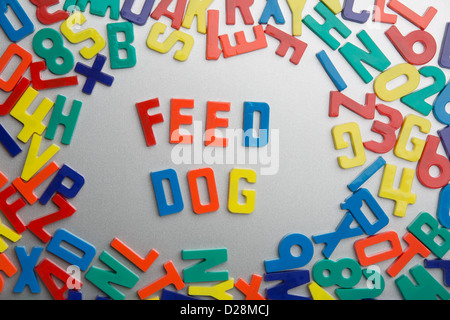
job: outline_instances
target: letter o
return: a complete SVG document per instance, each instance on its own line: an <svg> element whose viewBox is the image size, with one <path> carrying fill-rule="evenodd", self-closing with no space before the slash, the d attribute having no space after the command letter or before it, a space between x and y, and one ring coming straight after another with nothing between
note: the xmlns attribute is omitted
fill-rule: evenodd
<svg viewBox="0 0 450 320"><path fill-rule="evenodd" d="M420 80L420 75L418 71L415 67L410 64L406 63L402 63L383 72L375 79L374 84L374 90L376 94L381 100L388 101L395 101L412 92L419 86ZM391 81L401 76L402 75L407 75L407 82L393 89L389 90L387 88L387 84Z"/></svg>

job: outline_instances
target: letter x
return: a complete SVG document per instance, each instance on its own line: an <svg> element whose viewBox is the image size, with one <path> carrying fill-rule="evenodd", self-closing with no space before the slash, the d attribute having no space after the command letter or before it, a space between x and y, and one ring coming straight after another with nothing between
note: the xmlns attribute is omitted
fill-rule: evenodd
<svg viewBox="0 0 450 320"><path fill-rule="evenodd" d="M22 268L22 272L12 292L18 293L22 292L27 285L28 285L32 293L40 293L40 287L34 272L34 268L36 264L43 249L42 247L33 247L29 256L24 247L15 247L16 253Z"/></svg>
<svg viewBox="0 0 450 320"><path fill-rule="evenodd" d="M111 86L114 80L114 77L101 72L102 69L106 61L106 57L98 53L91 69L90 67L78 62L75 67L75 72L79 73L87 77L87 79L83 87L82 92L87 94L91 94L96 83L99 82L105 84L103 85Z"/></svg>

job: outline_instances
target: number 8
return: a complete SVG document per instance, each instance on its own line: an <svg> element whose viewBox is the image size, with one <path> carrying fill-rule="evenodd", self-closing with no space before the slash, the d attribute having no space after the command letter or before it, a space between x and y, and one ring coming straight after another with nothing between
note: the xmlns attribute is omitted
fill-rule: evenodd
<svg viewBox="0 0 450 320"><path fill-rule="evenodd" d="M314 265L312 273L314 279L317 284L323 287L327 287L337 285L343 288L351 288L358 284L362 276L362 271L361 267L358 262L350 258L342 258L341 260L335 261L327 259L319 261ZM348 277L343 274L344 269L348 269L350 271L350 275Z"/></svg>
<svg viewBox="0 0 450 320"><path fill-rule="evenodd" d="M45 59L48 69L53 73L57 75L62 75L68 73L74 66L74 56L68 49L64 47L63 39L61 35L55 29L46 28L41 30L36 33L33 39L33 48L36 54ZM44 47L44 40L52 40L52 46L49 48ZM57 58L62 58L63 62L58 64Z"/></svg>

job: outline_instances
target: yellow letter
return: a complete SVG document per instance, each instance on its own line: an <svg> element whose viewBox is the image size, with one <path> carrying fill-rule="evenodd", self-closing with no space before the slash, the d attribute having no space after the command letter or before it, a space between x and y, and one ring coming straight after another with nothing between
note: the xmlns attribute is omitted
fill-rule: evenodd
<svg viewBox="0 0 450 320"><path fill-rule="evenodd" d="M250 183L255 183L257 176L255 171L250 169L235 169L237 168L231 170L230 174L229 183L229 191L228 208L230 212L235 213L239 213L248 214L254 211L255 203L255 196L256 192L253 190L242 190L242 195L247 199L246 203L242 204L238 203L239 189L239 179L244 178Z"/></svg>
<svg viewBox="0 0 450 320"><path fill-rule="evenodd" d="M88 60L92 58L98 54L106 45L104 38L99 34L97 30L93 28L89 28L84 30L77 33L73 32L72 29L75 24L80 25L84 24L86 20L85 16L80 12L74 12L68 19L62 23L60 28L63 35L72 43L79 43L89 39L90 39L95 43L90 47L85 47L80 50L80 54L86 59Z"/></svg>

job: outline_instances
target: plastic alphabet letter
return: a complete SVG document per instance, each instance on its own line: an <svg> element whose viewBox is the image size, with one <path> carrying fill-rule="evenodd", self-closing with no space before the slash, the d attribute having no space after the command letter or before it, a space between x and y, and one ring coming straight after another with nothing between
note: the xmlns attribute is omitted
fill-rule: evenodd
<svg viewBox="0 0 450 320"><path fill-rule="evenodd" d="M450 125L450 114L447 110L446 107L450 102L450 83L449 81L441 92L440 92L435 101L434 104L433 112L436 119L440 122L446 125Z"/></svg>
<svg viewBox="0 0 450 320"><path fill-rule="evenodd" d="M249 147L263 147L267 145L269 141L269 132L270 112L270 108L267 103L255 102L244 102L244 123L243 127L244 131L244 146ZM254 126L254 116L255 112L260 112L260 127L256 129L257 137L253 136Z"/></svg>
<svg viewBox="0 0 450 320"><path fill-rule="evenodd" d="M26 202L23 198L19 197L19 198L10 204L7 200L14 195L18 193L16 188L12 184L0 192L0 210L5 216L9 221L16 231L17 233L21 234L27 229L24 223L18 216L18 212L26 206Z"/></svg>
<svg viewBox="0 0 450 320"><path fill-rule="evenodd" d="M78 32L74 32L73 29L75 25L83 25L86 21L86 17L80 12L74 12L70 17L61 24L60 29L63 35L72 43L80 43L87 40L91 40L93 43L93 45L89 47L85 47L80 50L81 56L86 59L89 60L96 56L106 45L106 43L104 39L97 30L93 28L89 28Z"/></svg>
<svg viewBox="0 0 450 320"><path fill-rule="evenodd" d="M101 71L106 61L106 57L98 53L94 62L92 68L85 65L79 62L78 62L75 67L74 71L83 75L87 78L82 90L85 94L92 94L94 88L97 82L99 82L107 86L112 86L114 79L114 77L106 74Z"/></svg>
<svg viewBox="0 0 450 320"><path fill-rule="evenodd" d="M350 211L350 212L354 217L366 234L371 235L375 234L383 228L389 223L389 218L373 196L368 189L362 188L355 192L341 204L341 209ZM365 214L362 210L363 202L365 202L370 210L377 219L374 223L371 223Z"/></svg>
<svg viewBox="0 0 450 320"><path fill-rule="evenodd" d="M334 297L327 292L316 283L316 282L313 281L308 284L308 288L311 294L313 300L335 300Z"/></svg>
<svg viewBox="0 0 450 320"><path fill-rule="evenodd" d="M390 0L387 6L394 11L402 16L421 29L425 30L438 11L433 7L430 6L426 11L424 15L422 16L419 15L400 2L399 0Z"/></svg>
<svg viewBox="0 0 450 320"><path fill-rule="evenodd" d="M324 5L336 15L342 11L342 7L340 1L341 0L320 0Z"/></svg>
<svg viewBox="0 0 450 320"><path fill-rule="evenodd" d="M0 256L0 271L3 271L8 277L12 277L17 272L17 268L15 266L5 253L1 253ZM4 287L4 282L3 277L0 273L0 293L2 292Z"/></svg>
<svg viewBox="0 0 450 320"><path fill-rule="evenodd" d="M395 278L395 283L402 295L405 300L438 300L438 298L445 300L450 299L450 293L421 265L417 265L409 270L414 279L414 282L409 279L407 275L402 275L396 279Z"/></svg>
<svg viewBox="0 0 450 320"><path fill-rule="evenodd" d="M353 192L355 192L380 169L385 166L386 162L382 157L378 157L370 166L365 169L364 170L359 176L348 185L348 188Z"/></svg>
<svg viewBox="0 0 450 320"><path fill-rule="evenodd" d="M34 26L31 20L26 13L20 4L18 0L5 0L0 3L0 25L3 29L9 39L13 42L17 42L23 39L34 32ZM11 8L22 25L23 26L19 29L17 31L9 20L6 14L9 8Z"/></svg>
<svg viewBox="0 0 450 320"><path fill-rule="evenodd" d="M157 22L153 24L147 39L147 46L151 49L164 54L170 51L174 47L177 42L183 43L183 47L175 52L174 59L181 61L186 61L188 58L192 48L194 44L194 38L190 35L184 32L177 30L172 31L168 37L162 42L158 42L158 36L165 33L166 27L163 23Z"/></svg>
<svg viewBox="0 0 450 320"><path fill-rule="evenodd" d="M218 60L221 54L222 54L222 50L219 46L219 10L208 10L207 15L207 19L208 19L207 23L206 44L206 60Z"/></svg>
<svg viewBox="0 0 450 320"><path fill-rule="evenodd" d="M188 291L188 295L201 296L208 296L213 298L217 300L233 300L233 296L225 291L231 290L234 286L234 279L228 279L230 280L223 281L213 286L189 286Z"/></svg>
<svg viewBox="0 0 450 320"><path fill-rule="evenodd" d="M327 54L324 50L322 50L316 55L323 67L335 86L338 91L342 91L347 88L347 85L337 69L336 68Z"/></svg>
<svg viewBox="0 0 450 320"><path fill-rule="evenodd" d="M411 192L412 185L414 180L415 173L414 169L407 168L403 168L400 183L399 189L394 189L393 184L394 186L395 175L397 170L397 166L389 164L386 164L383 175L379 190L379 197L393 200L395 201L394 216L405 217L408 204L414 204L416 201L417 195Z"/></svg>
<svg viewBox="0 0 450 320"><path fill-rule="evenodd" d="M179 30L181 26L186 6L188 0L176 0L175 12L168 11L169 6L173 0L162 0L153 11L150 16L155 20L159 20L161 16L165 16L172 20L171 28Z"/></svg>
<svg viewBox="0 0 450 320"><path fill-rule="evenodd" d="M241 278L240 278L235 282L234 286L239 290L245 295L245 300L267 300L264 296L259 293L259 289L262 282L262 276L256 274L252 274L252 278L251 279L250 284L249 284Z"/></svg>
<svg viewBox="0 0 450 320"><path fill-rule="evenodd" d="M235 25L235 18L236 8L238 8L243 18L244 24L249 25L254 25L254 20L251 13L250 8L253 4L255 0L226 0L226 25Z"/></svg>
<svg viewBox="0 0 450 320"><path fill-rule="evenodd" d="M244 31L239 31L233 34L236 41L236 45L232 46L230 42L228 34L218 36L223 50L223 54L225 58L227 58L238 55L262 49L266 48L268 46L263 26L261 25L257 25L253 27L253 32L256 40L249 42L247 40Z"/></svg>
<svg viewBox="0 0 450 320"><path fill-rule="evenodd" d="M171 99L171 109L170 132L170 143L193 144L193 139L192 135L181 135L180 125L188 125L192 124L192 115L184 115L180 114L180 109L194 109L194 99Z"/></svg>
<svg viewBox="0 0 450 320"><path fill-rule="evenodd" d="M136 103L136 106L142 127L144 134L146 145L150 147L151 146L156 145L156 141L153 130L153 125L164 122L164 119L162 113L151 115L148 114L148 111L153 108L159 107L159 98L154 98L156 99L152 99L142 102Z"/></svg>
<svg viewBox="0 0 450 320"><path fill-rule="evenodd" d="M395 258L402 254L402 247L398 236L395 231L389 231L382 233L378 234L362 239L355 241L354 246L356 254L358 258L359 262L362 266L367 266L374 265L383 261L390 259ZM389 242L390 246L390 250L368 256L364 250L371 246L377 245L384 242Z"/></svg>
<svg viewBox="0 0 450 320"><path fill-rule="evenodd" d="M182 26L187 29L190 29L195 16L197 19L197 30L199 33L206 34L206 13L207 9L214 0L189 0L189 2L182 22Z"/></svg>
<svg viewBox="0 0 450 320"><path fill-rule="evenodd" d="M115 249L145 273L150 267L159 255L159 252L152 248L148 253L145 258L143 258L137 254L137 253L118 238L114 238L111 242L111 246Z"/></svg>
<svg viewBox="0 0 450 320"><path fill-rule="evenodd" d="M308 44L285 32L269 24L267 24L265 31L266 34L276 39L280 42L278 47L275 53L283 58L286 54L291 47L293 51L290 62L296 65L298 65L302 57L308 46Z"/></svg>
<svg viewBox="0 0 450 320"><path fill-rule="evenodd" d="M205 145L208 146L226 147L228 143L228 139L226 138L217 137L215 134L215 129L218 127L228 128L228 118L218 118L216 112L229 112L231 103L227 102L216 102L208 101L207 106L206 128L205 137Z"/></svg>
<svg viewBox="0 0 450 320"><path fill-rule="evenodd" d="M8 245L2 237L3 236L13 242L16 242L21 239L22 236L9 228L3 224L0 219L0 253L4 252L9 246Z"/></svg>
<svg viewBox="0 0 450 320"><path fill-rule="evenodd" d="M10 113L11 110L26 90L32 82L23 76L18 83L3 104L0 104L0 116L4 116Z"/></svg>
<svg viewBox="0 0 450 320"><path fill-rule="evenodd" d="M429 249L419 240L413 235L408 232L403 236L403 240L409 245L398 258L387 268L386 272L392 277L396 277L401 270L405 267L407 263L409 263L414 256L418 254L425 258L431 253Z"/></svg>
<svg viewBox="0 0 450 320"><path fill-rule="evenodd" d="M273 17L276 23L279 24L284 24L285 20L282 12L279 6L278 1L279 0L266 0L266 4L259 20L259 24L267 24L270 18Z"/></svg>
<svg viewBox="0 0 450 320"><path fill-rule="evenodd" d="M450 286L450 260L446 260L436 259L432 260L424 259L424 264L425 268L439 268L443 270L443 277L444 283L447 287Z"/></svg>
<svg viewBox="0 0 450 320"><path fill-rule="evenodd" d="M37 7L36 12L36 16L40 23L45 25L49 25L65 20L69 17L70 13L64 10L57 10L51 13L49 11L49 7L54 5L58 5L60 1L58 0L31 0L29 1Z"/></svg>
<svg viewBox="0 0 450 320"><path fill-rule="evenodd" d="M127 20L126 22L111 23L107 24L107 28L109 48L111 68L114 69L130 68L135 66L137 61L136 54L136 49L130 44L134 41L134 37L133 24ZM125 34L125 41L119 43L117 35L119 32ZM125 50L127 54L125 58L121 58L119 54L119 50Z"/></svg>
<svg viewBox="0 0 450 320"><path fill-rule="evenodd" d="M35 203L39 199L34 192L35 189L41 185L47 179L53 174L59 170L59 166L54 161L49 164L32 178L27 182L18 177L12 182L13 184L20 193L27 201L31 205Z"/></svg>
<svg viewBox="0 0 450 320"><path fill-rule="evenodd" d="M411 93L419 86L420 80L420 75L418 71L415 67L410 64L406 63L402 63L391 68L383 72L375 79L374 84L374 90L378 97L383 100L391 102L399 99ZM393 89L388 90L387 84L391 81L400 77L401 76L407 76L407 81L401 85Z"/></svg>
<svg viewBox="0 0 450 320"><path fill-rule="evenodd" d="M437 213L437 217L440 224L446 228L450 228L450 185L447 184L446 186L441 189L439 199Z"/></svg>
<svg viewBox="0 0 450 320"><path fill-rule="evenodd" d="M306 0L287 0L287 2L292 14L292 36L294 37L303 35L302 34L302 19L303 19L302 15L304 7L306 3Z"/></svg>
<svg viewBox="0 0 450 320"><path fill-rule="evenodd" d="M171 291L166 289L162 289L161 294L160 300L182 300L180 301L187 300L201 300L187 295L176 292ZM151 298L145 300L158 300L156 296L154 299Z"/></svg>
<svg viewBox="0 0 450 320"><path fill-rule="evenodd" d="M278 252L279 250L279 259L271 260L266 260L264 261L266 272L270 273L273 272L282 271L296 268L300 268L308 264L311 260L313 256L314 250L313 244L310 239L302 234L297 233L293 233L286 236L282 239L279 245ZM293 255L290 250L295 246L301 247L301 254L298 256Z"/></svg>
<svg viewBox="0 0 450 320"><path fill-rule="evenodd" d="M408 151L407 146L411 132L414 126L417 126L422 133L427 134L431 131L431 123L428 119L411 114L405 117L402 127L400 131L398 139L394 149L394 154L398 157L412 162L416 162L421 158L423 150L425 146L425 141L419 138L413 137L410 141L414 147Z"/></svg>
<svg viewBox="0 0 450 320"><path fill-rule="evenodd" d="M430 77L433 79L434 83L421 89L411 93L401 98L401 102L407 105L418 112L426 116L428 116L433 109L433 104L428 103L426 99L436 94L438 94L443 90L446 85L446 77L444 73L440 68L433 66L426 66L419 69L419 74L426 77Z"/></svg>
<svg viewBox="0 0 450 320"><path fill-rule="evenodd" d="M372 282L367 282L367 287L359 288L347 288L349 289L337 288L335 291L340 300L354 300L373 299L381 295L385 288L385 282L383 276L377 270L368 268L363 270L362 272L366 279Z"/></svg>
<svg viewBox="0 0 450 320"><path fill-rule="evenodd" d="M293 270L291 271L284 271L271 273L267 273L263 276L265 281L281 281L281 283L273 287L266 289L266 294L267 300L312 300L308 297L294 295L287 292L292 289L310 282L310 275L308 270Z"/></svg>
<svg viewBox="0 0 450 320"><path fill-rule="evenodd" d="M376 95L373 93L366 93L365 106L352 99L340 92L334 91L330 91L329 117L338 117L339 115L340 106L345 107L354 112L365 119L374 119L375 115L376 101Z"/></svg>
<svg viewBox="0 0 450 320"><path fill-rule="evenodd" d="M440 258L442 258L450 249L450 232L445 228L440 226L438 221L430 214L426 212L423 212L419 214L407 228L407 230L423 243L433 254ZM428 227L426 233L424 230L424 224ZM436 242L437 238L439 240Z"/></svg>
<svg viewBox="0 0 450 320"><path fill-rule="evenodd" d="M26 143L34 134L41 135L47 126L43 123L44 119L53 107L54 102L45 97L36 109L33 114L29 114L27 111L39 93L34 89L30 86L22 96L13 108L10 113L10 115L23 124L23 128L19 133L17 137L20 141Z"/></svg>
<svg viewBox="0 0 450 320"><path fill-rule="evenodd" d="M326 259L320 260L314 264L312 271L312 276L315 282L320 286L325 287L329 287L335 285L344 288L351 288L358 284L362 276L362 271L361 267L357 261L353 259L349 258L342 258L336 261ZM349 270L351 275L344 276L343 273L344 270Z"/></svg>
<svg viewBox="0 0 450 320"><path fill-rule="evenodd" d="M20 147L1 124L0 125L0 142L11 156L14 157L19 154L22 150Z"/></svg>
<svg viewBox="0 0 450 320"><path fill-rule="evenodd" d="M325 246L321 253L327 258L329 258L336 248L340 241L346 239L359 236L364 234L364 233L360 226L350 227L355 220L354 216L349 212L347 212L338 227L335 231L330 233L312 236L312 238L317 244L325 243Z"/></svg>
<svg viewBox="0 0 450 320"><path fill-rule="evenodd" d="M113 300L124 300L126 295L121 292L111 284L116 284L123 287L132 288L136 285L140 277L130 270L113 257L107 251L103 251L98 258L113 271L106 270L93 266L89 269L85 275L86 279L96 286L106 294Z"/></svg>
<svg viewBox="0 0 450 320"><path fill-rule="evenodd" d="M0 189L4 187L2 186L5 186L8 181L8 177L2 172L0 170Z"/></svg>
<svg viewBox="0 0 450 320"><path fill-rule="evenodd" d="M81 109L82 105L82 101L74 100L72 104L71 110L69 115L63 115L63 110L66 100L66 96L58 95L55 103L49 123L45 135L45 139L54 139L58 125L62 125L64 128L64 132L61 139L61 143L67 145L71 143L72 138Z"/></svg>
<svg viewBox="0 0 450 320"><path fill-rule="evenodd" d="M228 259L227 248L218 248L216 249L209 249L187 250L182 250L182 259L187 260L200 259L200 262L183 270L183 279L185 283L197 282L220 281L224 281L229 279L228 270L218 271L206 271L226 262Z"/></svg>
<svg viewBox="0 0 450 320"><path fill-rule="evenodd" d="M343 19L362 24L366 22L369 18L370 16L370 12L366 10L364 10L358 13L353 11L354 5L354 1L356 0L345 0L343 10L341 14L342 14Z"/></svg>
<svg viewBox="0 0 450 320"><path fill-rule="evenodd" d="M84 177L66 164L64 164L56 175L50 183L47 188L42 195L39 200L40 203L45 205L52 198L55 193L59 193L65 197L71 199L75 197L84 185L85 181ZM66 178L72 180L73 183L70 188L64 185L63 183Z"/></svg>
<svg viewBox="0 0 450 320"><path fill-rule="evenodd" d="M83 300L82 297L82 292L78 290L74 289L69 289L67 300L73 300L78 301Z"/></svg>
<svg viewBox="0 0 450 320"><path fill-rule="evenodd" d="M69 289L67 285L69 279L75 284L77 288L81 288L82 282L74 278L63 269L52 261L46 258L36 266L35 270L38 274L52 296L56 300L66 300L65 293ZM54 278L56 278L65 284L59 288Z"/></svg>
<svg viewBox="0 0 450 320"><path fill-rule="evenodd" d="M46 250L64 260L70 264L75 265L79 267L81 271L86 271L93 259L96 253L96 250L94 246L88 242L65 229L58 229L51 240L48 244ZM84 253L80 256L67 249L67 248L61 245L61 243L66 243L70 245Z"/></svg>
<svg viewBox="0 0 450 320"><path fill-rule="evenodd" d="M48 27L48 28L41 29L37 32L35 34L32 41L33 49L37 55L45 60L49 71L57 75L63 75L69 73L73 68L75 63L75 59L71 51L64 46L64 39L60 32L54 29ZM51 44L50 48L43 44L46 42L52 43Z"/></svg>
<svg viewBox="0 0 450 320"><path fill-rule="evenodd" d="M42 137L37 134L33 134L32 138L21 176L20 176L24 181L28 181L60 150L60 147L55 144L50 145L46 150L39 155L39 150L41 145Z"/></svg>
<svg viewBox="0 0 450 320"><path fill-rule="evenodd" d="M446 126L446 127L440 130L438 130L438 134L441 140L442 145L448 158L450 159L450 126Z"/></svg>
<svg viewBox="0 0 450 320"><path fill-rule="evenodd" d="M450 162L447 157L437 153L438 148L440 143L439 137L430 134L427 138L421 159L419 161L417 168L417 177L421 184L427 187L436 189L441 188L445 186L449 183L450 179ZM439 169L439 175L435 176L430 173L430 169L434 166Z"/></svg>
<svg viewBox="0 0 450 320"><path fill-rule="evenodd" d="M340 150L349 147L349 143L344 140L344 134L348 132L350 139L354 156L352 159L346 156L338 156L338 163L341 168L346 169L355 167L363 165L366 161L366 157L362 140L360 131L359 126L356 122L350 122L333 127L332 131L332 135L334 143L336 150Z"/></svg>
<svg viewBox="0 0 450 320"><path fill-rule="evenodd" d="M386 1L390 1L388 0L376 0L373 15L373 21L391 24L395 24L397 21L397 15L393 14L386 13L385 11Z"/></svg>
<svg viewBox="0 0 450 320"><path fill-rule="evenodd" d="M204 213L217 211L219 208L219 201L214 173L213 169L209 168L201 168L199 169L191 170L187 174L193 210L196 214L200 214ZM208 193L208 197L205 199L209 199L209 203L205 204L201 202L201 199L198 188L198 179L203 177L206 181Z"/></svg>
<svg viewBox="0 0 450 320"><path fill-rule="evenodd" d="M41 78L41 72L48 69L45 60L43 61L33 62L30 66L30 73L32 81L33 88L37 90L41 90L57 88L69 86L73 86L78 85L78 77L76 76L63 77L50 79L45 80Z"/></svg>
<svg viewBox="0 0 450 320"><path fill-rule="evenodd" d="M24 246L16 246L15 249L16 254L22 269L20 276L16 283L14 287L13 292L17 293L21 293L25 289L25 285L29 287L32 293L40 293L41 289L38 281L34 272L35 265L37 264L40 255L43 250L43 247L33 247L30 254L28 255Z"/></svg>
<svg viewBox="0 0 450 320"><path fill-rule="evenodd" d="M387 68L392 64L389 60L378 47L365 30L363 30L357 34L358 39L364 44L368 51L363 50L349 42L342 46L339 51L342 55L349 63L365 83L370 83L373 79L373 77L362 62L381 72Z"/></svg>
<svg viewBox="0 0 450 320"><path fill-rule="evenodd" d="M153 0L145 0L145 1L142 8L140 13L138 14L133 13L132 10L131 10L135 1L133 0L125 0L125 2L122 7L120 13L122 17L123 18L131 22L141 26L145 25L149 17L155 1Z"/></svg>
<svg viewBox="0 0 450 320"><path fill-rule="evenodd" d="M309 14L303 18L303 23L333 50L336 50L340 46L340 42L330 33L331 29L336 30L342 37L346 39L350 36L352 32L324 3L320 2L314 8L316 12L320 14L325 21L322 25L320 24Z"/></svg>
<svg viewBox="0 0 450 320"><path fill-rule="evenodd" d="M53 196L52 201L60 210L50 214L36 219L28 223L27 227L29 231L30 231L39 238L42 242L47 243L51 240L52 236L49 232L44 229L44 227L50 224L72 216L76 212L76 208L72 205L61 195L57 193Z"/></svg>
<svg viewBox="0 0 450 320"><path fill-rule="evenodd" d="M397 139L396 133L395 131L401 127L403 122L403 116L399 111L395 109L382 104L376 105L376 110L382 115L386 116L391 120L388 124L375 120L372 126L371 131L375 132L383 136L383 141L381 142L376 141L372 140L364 143L365 148L371 151L378 153L386 153L393 149L396 143Z"/></svg>
<svg viewBox="0 0 450 320"><path fill-rule="evenodd" d="M443 68L450 68L450 22L446 24L444 35L442 42L441 50L438 61L439 65Z"/></svg>
<svg viewBox="0 0 450 320"><path fill-rule="evenodd" d="M32 61L32 55L27 51L18 45L12 42L7 48L3 54L0 58L0 75L11 60L13 56L19 57L21 61L13 73L7 81L2 78L0 78L0 87L3 91L10 92L14 89L21 79L23 75L30 65Z"/></svg>
<svg viewBox="0 0 450 320"><path fill-rule="evenodd" d="M253 212L255 208L255 198L256 194L255 190L242 190L242 195L246 200L246 202L242 204L238 202L239 194L239 180L244 179L250 184L256 183L257 176L255 171L251 169L243 169L233 168L230 172L229 184L228 201L228 210L232 213L236 213L249 214Z"/></svg>
<svg viewBox="0 0 450 320"><path fill-rule="evenodd" d="M90 14L96 15L101 17L105 17L107 9L110 8L110 18L114 20L118 20L120 13L120 0L66 0L63 9L68 10L72 6L77 6L80 11L84 12L86 8L88 3L90 3Z"/></svg>
<svg viewBox="0 0 450 320"><path fill-rule="evenodd" d="M164 268L166 272L165 276L148 285L142 289L138 290L138 294L141 299L145 299L149 297L156 292L169 285L172 284L176 287L177 290L181 290L186 286L179 274L174 265L172 261L169 261L164 264Z"/></svg>
<svg viewBox="0 0 450 320"><path fill-rule="evenodd" d="M155 172L151 172L151 178L157 203L159 214L161 216L163 216L180 212L184 209L184 205L183 201L180 187L176 171L172 169L166 169L166 170ZM168 199L166 199L165 191L164 189L163 180L168 180L170 185L170 189L172 194L173 203L169 205Z"/></svg>
<svg viewBox="0 0 450 320"><path fill-rule="evenodd" d="M433 36L429 33L425 31L421 30L416 30L411 32L407 35L403 36L396 26L391 26L385 33L397 50L408 63L414 65L423 65L429 62L434 56L437 50L437 45L435 40ZM417 43L421 43L424 48L422 52L418 53L414 50L414 45Z"/></svg>

